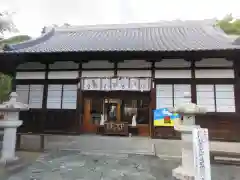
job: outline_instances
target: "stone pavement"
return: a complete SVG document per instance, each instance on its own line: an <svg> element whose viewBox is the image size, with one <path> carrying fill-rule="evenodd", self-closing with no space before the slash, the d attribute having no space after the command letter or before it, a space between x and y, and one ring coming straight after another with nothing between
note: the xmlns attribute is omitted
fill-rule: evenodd
<svg viewBox="0 0 240 180"><path fill-rule="evenodd" d="M180 157L181 155L181 141L179 140L174 140L156 139L151 139L152 143L156 145L155 146L156 153L158 156L175 157ZM210 141L210 150L213 151L233 152L240 153L240 143L236 142L224 142L214 141Z"/></svg>
<svg viewBox="0 0 240 180"><path fill-rule="evenodd" d="M16 156L20 158L20 160L16 162L9 166L6 166L4 169L1 165L0 170L0 179L8 179L6 178L10 176L9 175L20 171L24 169L36 161L36 159L43 153L35 152L28 152L18 151L17 153L16 151Z"/></svg>
<svg viewBox="0 0 240 180"><path fill-rule="evenodd" d="M177 140L151 139L146 137L120 137L89 135L70 136L56 135L45 135L45 149L48 150L65 150L63 149L79 150L87 152L91 151L92 152L94 151L108 153L112 153L119 152L117 153L140 154L152 155L156 154L160 157L180 157L181 153L181 141ZM210 149L215 151L236 152L240 153L240 143L222 142L211 141L210 145ZM26 135L22 137L22 141L21 146L27 149L38 149L40 140L38 136L34 135Z"/></svg>
<svg viewBox="0 0 240 180"><path fill-rule="evenodd" d="M175 159L168 160L149 155L138 155L116 154L81 153L76 151L57 151L49 153L45 153L40 156L35 163L24 170L5 179L0 177L1 180L136 180L172 180L171 172L173 168L177 167L179 163L179 160ZM240 176L240 167L230 166L214 166L212 168L212 180L237 180Z"/></svg>

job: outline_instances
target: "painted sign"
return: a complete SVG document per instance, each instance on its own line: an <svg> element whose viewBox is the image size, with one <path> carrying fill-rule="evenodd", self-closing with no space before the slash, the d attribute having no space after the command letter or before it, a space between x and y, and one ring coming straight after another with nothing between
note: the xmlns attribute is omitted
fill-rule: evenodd
<svg viewBox="0 0 240 180"><path fill-rule="evenodd" d="M175 113L173 113L169 112L167 108L162 108L154 110L154 126L174 126L174 121L179 118L180 118L179 114Z"/></svg>
<svg viewBox="0 0 240 180"><path fill-rule="evenodd" d="M207 129L199 128L194 128L193 131L193 152L194 156L195 172L195 179L204 180L211 180L211 176L210 159L209 146L208 131Z"/></svg>
<svg viewBox="0 0 240 180"><path fill-rule="evenodd" d="M100 78L86 78L85 80L84 78L83 85L83 89L86 90L100 90L100 84L101 86Z"/></svg>
<svg viewBox="0 0 240 180"><path fill-rule="evenodd" d="M114 77L110 78L83 78L82 81L82 86L83 90L87 90L104 91L149 91L151 87L151 78L139 78L121 77Z"/></svg>

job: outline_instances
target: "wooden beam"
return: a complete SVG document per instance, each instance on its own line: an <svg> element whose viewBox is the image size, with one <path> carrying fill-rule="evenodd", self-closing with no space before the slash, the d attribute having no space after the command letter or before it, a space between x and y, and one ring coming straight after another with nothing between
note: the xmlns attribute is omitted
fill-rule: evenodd
<svg viewBox="0 0 240 180"><path fill-rule="evenodd" d="M42 109L42 119L41 126L40 130L41 128L41 133L44 133L45 123L46 121L47 123L47 105L48 89L48 84L49 82L47 81L49 72L49 64L46 64L45 73L44 85L43 94Z"/></svg>
<svg viewBox="0 0 240 180"><path fill-rule="evenodd" d="M153 110L156 109L156 95L155 80L154 82L155 78L155 62L152 62L151 65L151 78L152 76L151 83L151 90L149 96L150 100L149 113L149 119L150 137L153 138L154 134L153 116Z"/></svg>
<svg viewBox="0 0 240 180"><path fill-rule="evenodd" d="M83 123L83 108L84 108L83 104L83 100L82 83L82 63L79 63L78 70L78 79L79 79L78 83L77 94L77 105L76 118L75 123L76 121L76 132L80 133L80 130Z"/></svg>
<svg viewBox="0 0 240 180"><path fill-rule="evenodd" d="M196 79L195 74L195 62L198 61L198 58L194 59L191 61L191 99L192 103L197 103L196 86L196 82L195 77Z"/></svg>
<svg viewBox="0 0 240 180"><path fill-rule="evenodd" d="M237 57L233 60L234 66L233 64L234 72L234 77L235 75L234 79L235 81L234 88L235 100L235 104L236 112L239 113L240 113L240 61L239 63L240 58L239 60Z"/></svg>

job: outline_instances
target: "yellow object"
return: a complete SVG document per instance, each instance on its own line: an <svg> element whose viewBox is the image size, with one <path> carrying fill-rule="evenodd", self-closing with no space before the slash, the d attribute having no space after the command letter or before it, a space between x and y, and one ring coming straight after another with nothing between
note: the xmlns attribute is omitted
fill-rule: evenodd
<svg viewBox="0 0 240 180"><path fill-rule="evenodd" d="M165 121L164 123L164 119L154 120L154 126L166 126L173 127L174 125L174 121L180 118L175 118L177 119L170 120L170 121L166 123Z"/></svg>
<svg viewBox="0 0 240 180"><path fill-rule="evenodd" d="M170 122L166 123L165 124L164 119L160 119L162 120L154 120L154 126L174 126L174 120L170 120Z"/></svg>

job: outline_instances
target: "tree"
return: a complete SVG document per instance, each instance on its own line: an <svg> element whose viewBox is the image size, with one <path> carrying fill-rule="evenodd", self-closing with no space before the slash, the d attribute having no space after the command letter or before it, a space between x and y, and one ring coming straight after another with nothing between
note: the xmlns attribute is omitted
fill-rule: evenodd
<svg viewBox="0 0 240 180"><path fill-rule="evenodd" d="M8 75L4 74L0 72L0 103L1 103L7 100L10 92L11 92L11 83L12 77L11 77ZM25 35L21 35L17 36L14 36L14 37L2 40L0 40L0 49L6 44L14 44L19 43L28 40L32 39L30 38L32 37Z"/></svg>
<svg viewBox="0 0 240 180"><path fill-rule="evenodd" d="M7 39L0 40L0 49L4 47L5 44L10 44L8 45L12 44L15 44L26 41L31 39L31 37L27 35L17 35L19 36L15 36Z"/></svg>
<svg viewBox="0 0 240 180"><path fill-rule="evenodd" d="M29 40L31 39L31 37L27 35L17 35L19 36L14 36L10 38L0 41L0 43L10 44L14 44Z"/></svg>
<svg viewBox="0 0 240 180"><path fill-rule="evenodd" d="M240 19L236 19L231 15L233 14L229 14L227 15L221 20L217 21L217 25L227 34L236 35L240 35Z"/></svg>
<svg viewBox="0 0 240 180"><path fill-rule="evenodd" d="M8 99L10 91L11 91L11 82L12 78L9 76L2 73L0 73L0 103L2 103Z"/></svg>
<svg viewBox="0 0 240 180"><path fill-rule="evenodd" d="M11 82L12 78L9 76L5 74L0 72L0 103L1 103L7 100L9 96L9 94L11 90ZM12 14L11 14L7 12L2 12L4 13L0 13L0 34L4 35L4 32L8 31L13 32L17 30L12 20ZM7 39L1 39L0 42L0 51L5 44L14 44L22 42L30 39L30 37L25 35L21 35L19 36L15 36L11 38Z"/></svg>
<svg viewBox="0 0 240 180"><path fill-rule="evenodd" d="M0 12L0 34L2 34L6 31L10 31L11 32L13 31L17 31L17 29L15 25L12 20L12 15L15 13L5 12Z"/></svg>

